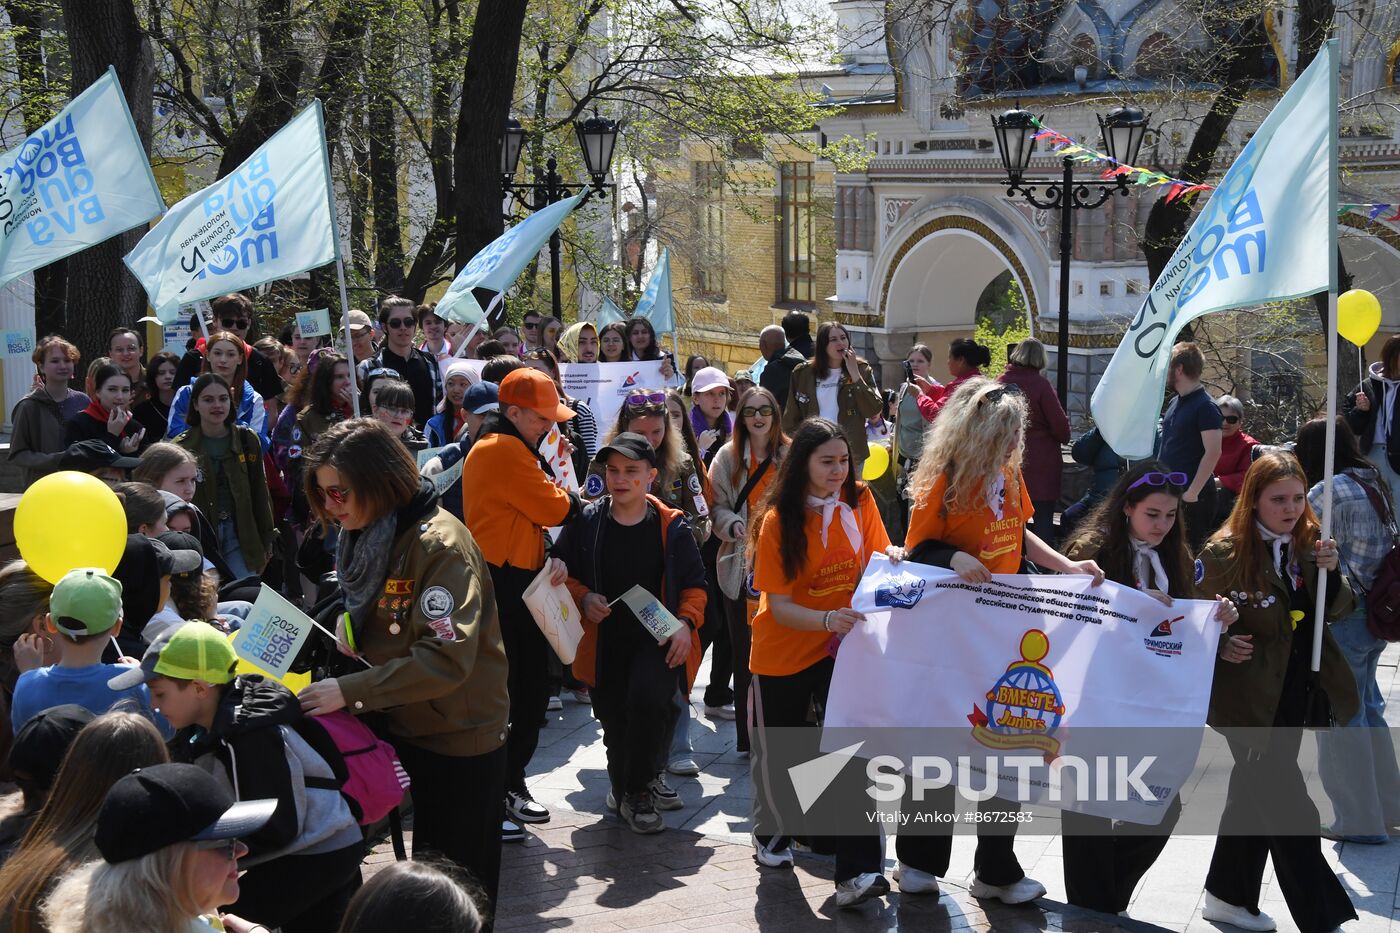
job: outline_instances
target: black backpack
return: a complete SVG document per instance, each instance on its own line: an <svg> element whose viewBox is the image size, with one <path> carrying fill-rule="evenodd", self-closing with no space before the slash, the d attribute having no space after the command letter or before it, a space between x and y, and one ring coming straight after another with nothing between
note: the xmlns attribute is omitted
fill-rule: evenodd
<svg viewBox="0 0 1400 933"><path fill-rule="evenodd" d="M1400 532L1397 528L1394 512L1387 493L1380 492L1353 476L1352 479L1360 485L1391 539L1391 547L1379 565L1371 589L1363 592L1366 598L1367 626L1372 635L1388 642L1400 641Z"/></svg>

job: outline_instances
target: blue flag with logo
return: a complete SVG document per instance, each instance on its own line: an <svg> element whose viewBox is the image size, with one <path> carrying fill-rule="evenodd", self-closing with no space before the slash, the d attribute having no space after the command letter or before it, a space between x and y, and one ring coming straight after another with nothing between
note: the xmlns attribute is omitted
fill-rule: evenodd
<svg viewBox="0 0 1400 933"><path fill-rule="evenodd" d="M296 116L229 175L178 202L125 258L126 265L146 290L152 307L163 322L175 320L181 305L299 274L339 258L334 203L319 99Z"/></svg>
<svg viewBox="0 0 1400 933"><path fill-rule="evenodd" d="M1334 49L1327 44L1274 108L1229 169L1150 290L1092 396L1091 409L1099 431L1112 449L1128 460L1151 457L1172 347L1183 326L1205 314L1315 294L1329 289L1332 226L1331 188L1337 181L1330 167L1330 116L1339 107L1331 89Z"/></svg>
<svg viewBox="0 0 1400 933"><path fill-rule="evenodd" d="M639 317L648 319L657 334L675 334L676 328L672 298L671 279L668 249L663 249L658 261L649 278L633 314L634 319Z"/></svg>
<svg viewBox="0 0 1400 933"><path fill-rule="evenodd" d="M97 244L149 221L165 207L114 68L109 67L106 73L75 98L53 118L0 158L0 286L30 271Z"/></svg>
<svg viewBox="0 0 1400 933"><path fill-rule="evenodd" d="M617 304L609 298L604 296L601 304L594 317L594 323L596 328L600 329L608 324L626 320L626 316Z"/></svg>
<svg viewBox="0 0 1400 933"><path fill-rule="evenodd" d="M543 245L587 195L585 191L534 213L509 229L473 257L456 277L438 303L435 312L438 316L466 324L478 324L484 319L485 313L471 292L478 288L503 293L512 285L523 270L538 254Z"/></svg>

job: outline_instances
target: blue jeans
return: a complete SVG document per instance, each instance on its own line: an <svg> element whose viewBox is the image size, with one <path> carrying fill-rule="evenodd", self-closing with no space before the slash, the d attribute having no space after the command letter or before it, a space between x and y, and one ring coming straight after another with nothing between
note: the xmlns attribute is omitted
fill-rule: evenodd
<svg viewBox="0 0 1400 933"><path fill-rule="evenodd" d="M1389 826L1400 824L1400 772L1392 739L1384 715L1385 701L1377 683L1377 664L1386 643L1367 631L1364 607L1330 628L1354 675L1361 703L1357 716L1346 725L1318 732L1319 774L1334 811L1333 831L1343 835L1385 837Z"/></svg>
<svg viewBox="0 0 1400 933"><path fill-rule="evenodd" d="M241 546L234 518L220 520L217 527L220 546L224 559L235 579L242 579L252 575L252 571L248 568L241 552Z"/></svg>

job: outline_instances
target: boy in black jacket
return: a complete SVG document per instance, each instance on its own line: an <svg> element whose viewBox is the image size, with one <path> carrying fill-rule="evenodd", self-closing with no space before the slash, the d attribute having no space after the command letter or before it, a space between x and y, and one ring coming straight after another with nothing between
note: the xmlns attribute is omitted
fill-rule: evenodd
<svg viewBox="0 0 1400 933"><path fill-rule="evenodd" d="M160 635L145 653L141 666L112 679L108 686L148 683L154 704L178 731L171 745L172 760L198 763L241 800L275 798L278 806L263 827L242 840L250 851L239 867L248 869L241 880L239 902L228 909L286 933L334 933L360 880L359 864L364 853L363 833L339 789L331 759L340 754L318 726L304 739L299 728L304 716L296 697L280 683L255 675L234 676L237 658L226 636L204 622L187 622Z"/></svg>
<svg viewBox="0 0 1400 933"><path fill-rule="evenodd" d="M603 726L612 798L621 802L620 815L636 833L655 833L666 828L656 809L676 809L682 804L673 793L658 799L655 767L669 741L674 715L671 699L679 686L687 695L702 653L697 628L703 623L706 598L705 575L700 553L683 513L646 494L657 475L655 451L643 436L624 432L599 451L594 462L604 467L608 494L586 506L581 515L563 528L555 553L569 568L568 586L584 615L584 634L573 665L574 676L593 685L593 710ZM685 625L660 645L619 597L638 585L657 598Z"/></svg>

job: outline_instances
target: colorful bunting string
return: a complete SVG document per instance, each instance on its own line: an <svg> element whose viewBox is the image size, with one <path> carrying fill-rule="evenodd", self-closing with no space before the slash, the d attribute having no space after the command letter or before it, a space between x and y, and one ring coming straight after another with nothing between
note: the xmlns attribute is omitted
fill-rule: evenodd
<svg viewBox="0 0 1400 933"><path fill-rule="evenodd" d="M1032 138L1044 142L1057 154L1080 163L1095 163L1108 166L1099 176L1106 181L1125 176L1130 184L1146 187L1166 187L1166 201L1170 202L1180 198L1192 196L1198 192L1214 190L1214 185L1196 183L1171 177L1162 173L1120 163L1108 155L1086 146L1059 132L1047 127L1037 119L1032 118L1033 125L1039 130Z"/></svg>
<svg viewBox="0 0 1400 933"><path fill-rule="evenodd" d="M1345 202L1338 205L1338 213L1339 217L1351 212L1365 212L1369 220L1382 220L1389 223L1400 222L1400 204L1382 202L1364 203L1355 203ZM1382 217L1381 215L1394 209L1394 216Z"/></svg>

